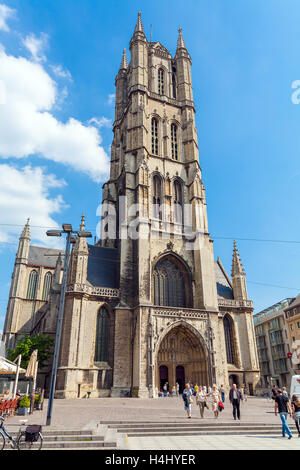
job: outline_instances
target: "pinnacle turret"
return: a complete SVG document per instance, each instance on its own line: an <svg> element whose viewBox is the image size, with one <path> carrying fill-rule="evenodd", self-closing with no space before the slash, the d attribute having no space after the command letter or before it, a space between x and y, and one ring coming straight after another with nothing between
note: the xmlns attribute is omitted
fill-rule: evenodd
<svg viewBox="0 0 300 470"><path fill-rule="evenodd" d="M138 17L134 32L135 33L140 32L144 33L144 30L141 17L141 13L139 10L138 15Z"/></svg>
<svg viewBox="0 0 300 470"><path fill-rule="evenodd" d="M177 50L180 49L186 49L185 43L182 35L182 28L179 28L179 33L177 43Z"/></svg>
<svg viewBox="0 0 300 470"><path fill-rule="evenodd" d="M234 245L232 263L232 277L235 275L245 275L245 273L237 248L236 242L234 239Z"/></svg>
<svg viewBox="0 0 300 470"><path fill-rule="evenodd" d="M85 229L85 217L83 212L82 214L80 227L80 231L84 231Z"/></svg>
<svg viewBox="0 0 300 470"><path fill-rule="evenodd" d="M23 230L21 234L20 239L23 238L30 239L30 228L29 223L30 219L28 218Z"/></svg>
<svg viewBox="0 0 300 470"><path fill-rule="evenodd" d="M128 65L126 53L126 49L124 47L123 52L122 58L120 66L120 70L123 69L127 69L128 67Z"/></svg>

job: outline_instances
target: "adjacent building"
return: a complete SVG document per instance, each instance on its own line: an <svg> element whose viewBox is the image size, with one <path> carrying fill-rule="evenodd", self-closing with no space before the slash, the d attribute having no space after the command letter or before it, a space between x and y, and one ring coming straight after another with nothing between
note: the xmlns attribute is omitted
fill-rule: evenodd
<svg viewBox="0 0 300 470"><path fill-rule="evenodd" d="M257 385L256 391L259 393L269 390L272 385L277 385L279 388L284 386L289 387L293 370L291 360L288 353L291 351L287 325L285 315L285 309L291 305L294 299L288 298L279 302L260 312L253 317L255 330L256 339L260 368L260 380Z"/></svg>
<svg viewBox="0 0 300 470"><path fill-rule="evenodd" d="M298 295L289 306L285 308L285 312L287 327L291 349L292 355L293 353L292 361L295 373L296 374L300 374L300 295Z"/></svg>

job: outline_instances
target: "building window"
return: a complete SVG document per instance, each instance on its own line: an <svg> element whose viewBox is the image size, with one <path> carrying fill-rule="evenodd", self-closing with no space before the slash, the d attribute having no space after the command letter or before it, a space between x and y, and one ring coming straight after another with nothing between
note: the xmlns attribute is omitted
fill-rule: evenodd
<svg viewBox="0 0 300 470"><path fill-rule="evenodd" d="M291 323L290 328L293 332L294 327L293 323L292 325Z"/></svg>
<svg viewBox="0 0 300 470"><path fill-rule="evenodd" d="M175 262L168 258L164 258L157 263L153 271L154 291L154 305L180 307L186 307L186 271L183 266L179 267Z"/></svg>
<svg viewBox="0 0 300 470"><path fill-rule="evenodd" d="M108 357L109 335L109 314L105 307L101 307L98 314L97 319L96 333L95 354L95 359L94 357L95 362L108 362Z"/></svg>
<svg viewBox="0 0 300 470"><path fill-rule="evenodd" d="M300 328L300 322L298 321L297 323L297 327Z"/></svg>
<svg viewBox="0 0 300 470"><path fill-rule="evenodd" d="M30 274L28 283L27 294L26 298L32 300L36 298L37 286L37 282L38 276L37 271L33 270L32 270Z"/></svg>
<svg viewBox="0 0 300 470"><path fill-rule="evenodd" d="M174 221L178 223L182 223L183 218L182 217L182 187L179 181L176 180L174 183Z"/></svg>
<svg viewBox="0 0 300 470"><path fill-rule="evenodd" d="M153 217L162 220L161 201L161 180L159 176L155 175L153 178Z"/></svg>
<svg viewBox="0 0 300 470"><path fill-rule="evenodd" d="M174 66L172 69L172 86L173 98L176 99L176 69Z"/></svg>
<svg viewBox="0 0 300 470"><path fill-rule="evenodd" d="M225 315L223 321L225 338L226 352L227 359L227 363L234 364L234 359L233 338L233 333L232 320L227 316L229 315Z"/></svg>
<svg viewBox="0 0 300 470"><path fill-rule="evenodd" d="M42 300L47 300L49 299L49 295L52 283L52 276L51 272L47 272L45 275L44 280L42 296Z"/></svg>
<svg viewBox="0 0 300 470"><path fill-rule="evenodd" d="M152 118L151 124L152 142L152 154L157 155L158 155L158 122L156 118Z"/></svg>
<svg viewBox="0 0 300 470"><path fill-rule="evenodd" d="M160 68L158 71L158 94L163 95L164 95L164 73L163 69Z"/></svg>
<svg viewBox="0 0 300 470"><path fill-rule="evenodd" d="M171 124L171 143L172 159L177 160L178 160L178 132L177 125L173 124Z"/></svg>

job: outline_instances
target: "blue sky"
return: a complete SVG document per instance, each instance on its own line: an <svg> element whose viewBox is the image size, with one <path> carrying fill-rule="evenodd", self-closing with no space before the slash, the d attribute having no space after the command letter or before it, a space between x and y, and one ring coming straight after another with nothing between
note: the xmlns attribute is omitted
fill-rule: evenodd
<svg viewBox="0 0 300 470"><path fill-rule="evenodd" d="M219 256L230 274L233 240L237 239L238 247L247 276L249 298L253 299L256 312L284 298L295 296L300 290L300 243L251 241L246 239L300 241L299 195L300 161L300 106L292 102L293 82L300 79L299 41L300 3L296 0L210 0L162 1L42 0L0 0L0 105L0 223L0 233L0 330L3 324L18 235L28 216L34 226L53 227L67 221L78 227L82 210L86 215L88 228L95 234L97 221L96 210L101 200L101 188L108 167L109 149L112 138L114 79L119 67L123 48L128 48L138 13L141 9L145 32L149 40L151 23L153 40L158 40L174 54L179 26L183 29L184 40L192 58L192 73L199 145L199 156L207 196L209 229L214 241L215 257ZM44 229L33 228L31 232L35 244L45 243Z"/></svg>

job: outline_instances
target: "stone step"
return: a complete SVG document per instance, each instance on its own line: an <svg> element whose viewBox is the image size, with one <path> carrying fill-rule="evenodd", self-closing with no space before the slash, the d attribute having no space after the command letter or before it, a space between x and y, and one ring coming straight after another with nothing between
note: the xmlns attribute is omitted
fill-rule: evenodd
<svg viewBox="0 0 300 470"><path fill-rule="evenodd" d="M78 448L85 449L96 448L94 449L104 448L102 449L112 448L116 449L117 445L116 446L116 442L100 441L78 441L66 442L48 441L44 441L43 444L42 448L46 450L53 449L57 449L64 448L73 449Z"/></svg>
<svg viewBox="0 0 300 470"><path fill-rule="evenodd" d="M273 429L281 428L281 423L245 423L241 422L225 423L208 423L191 422L187 423L178 423L170 424L154 423L142 424L138 423L126 424L109 424L108 427L114 429L122 430L139 429L141 430L154 428L171 429L182 429L205 428L210 429L216 428L220 429L231 428L237 428L237 430L247 427L247 429L268 428L275 428ZM289 423L289 426L295 427L295 423Z"/></svg>
<svg viewBox="0 0 300 470"><path fill-rule="evenodd" d="M142 432L128 432L127 435L128 438L133 437L158 437L181 436L186 436L191 435L189 436L220 435L244 435L248 436L263 435L281 435L281 429L275 430L245 431L239 432L241 431L234 431L230 430L226 431L196 431L172 431ZM293 432L293 429L290 430Z"/></svg>

